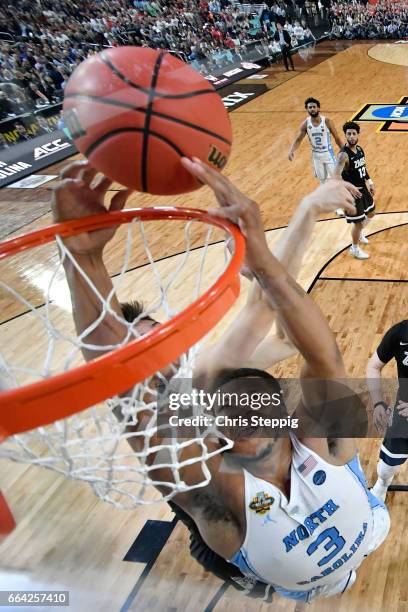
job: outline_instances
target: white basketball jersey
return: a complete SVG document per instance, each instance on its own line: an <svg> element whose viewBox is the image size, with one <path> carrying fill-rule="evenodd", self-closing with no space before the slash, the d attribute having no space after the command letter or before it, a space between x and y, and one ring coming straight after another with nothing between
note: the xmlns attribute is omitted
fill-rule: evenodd
<svg viewBox="0 0 408 612"><path fill-rule="evenodd" d="M357 456L345 466L335 466L327 463L292 436L293 450L291 472L290 501L276 486L245 471L246 538L239 552L232 560L243 570L247 567L249 571L265 582L288 590L307 591L315 587L336 583L358 566L367 552L373 532L373 514L370 504L370 496L379 503L367 490L363 473Z"/></svg>
<svg viewBox="0 0 408 612"><path fill-rule="evenodd" d="M307 132L312 149L313 153L325 153L332 152L331 135L329 130L326 124L326 119L324 116L320 116L321 120L319 126L314 126L310 117L308 117L307 122Z"/></svg>

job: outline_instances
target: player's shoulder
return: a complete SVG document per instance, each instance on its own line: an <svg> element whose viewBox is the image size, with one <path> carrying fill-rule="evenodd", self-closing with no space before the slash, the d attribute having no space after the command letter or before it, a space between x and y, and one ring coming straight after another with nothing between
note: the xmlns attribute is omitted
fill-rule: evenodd
<svg viewBox="0 0 408 612"><path fill-rule="evenodd" d="M402 339L407 341L408 343L408 320L404 320L397 324L397 330L401 338Z"/></svg>
<svg viewBox="0 0 408 612"><path fill-rule="evenodd" d="M356 145L356 149L358 153L360 153L364 154L364 150L363 149L360 145Z"/></svg>
<svg viewBox="0 0 408 612"><path fill-rule="evenodd" d="M408 320L404 320L395 324L387 331L385 335L388 339L393 341L398 342L400 338L408 338Z"/></svg>

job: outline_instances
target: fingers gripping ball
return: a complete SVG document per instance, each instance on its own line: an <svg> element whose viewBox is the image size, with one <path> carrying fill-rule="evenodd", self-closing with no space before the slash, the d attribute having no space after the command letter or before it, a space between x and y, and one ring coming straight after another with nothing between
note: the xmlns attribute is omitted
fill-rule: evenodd
<svg viewBox="0 0 408 612"><path fill-rule="evenodd" d="M200 187L200 183L180 163L180 158L196 156L218 170L222 170L228 159L231 148L232 133L230 121L221 99L211 84L188 65L167 53L147 48L121 47L102 51L83 62L73 73L65 89L64 106L64 120L78 148L100 172L130 188L158 195L169 195L191 191Z"/></svg>

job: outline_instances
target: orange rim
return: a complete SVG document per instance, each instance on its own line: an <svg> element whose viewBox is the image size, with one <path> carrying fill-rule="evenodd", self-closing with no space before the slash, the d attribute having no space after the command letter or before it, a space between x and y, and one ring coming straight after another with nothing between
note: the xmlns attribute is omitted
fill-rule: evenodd
<svg viewBox="0 0 408 612"><path fill-rule="evenodd" d="M57 236L66 237L111 226L127 223L136 217L143 221L158 220L196 220L225 229L234 238L235 250L228 267L219 278L205 293L172 319L158 326L141 338L134 340L122 347L68 372L56 375L52 378L0 393L0 442L9 436L39 427L70 416L109 397L123 392L168 365L202 338L217 324L237 299L240 289L239 273L245 254L245 239L236 225L200 210L184 208L163 207L159 208L130 209L111 213L92 216L53 225L12 239L0 244L0 260L33 247L51 242Z"/></svg>

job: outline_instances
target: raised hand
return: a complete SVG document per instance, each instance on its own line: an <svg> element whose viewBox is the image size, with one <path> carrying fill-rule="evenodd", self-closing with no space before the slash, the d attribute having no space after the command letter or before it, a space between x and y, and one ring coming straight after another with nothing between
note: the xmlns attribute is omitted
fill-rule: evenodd
<svg viewBox="0 0 408 612"><path fill-rule="evenodd" d="M52 198L51 207L54 222L62 222L99 214L108 214L113 211L122 210L132 190L126 190L121 191L113 197L108 210L104 204L105 196L113 181L103 176L91 187L98 171L91 167L88 161L75 161L64 168L60 175L61 180L54 189ZM102 251L104 247L114 236L117 226L80 234L64 239L64 243L73 253L82 254L89 254L95 252Z"/></svg>
<svg viewBox="0 0 408 612"><path fill-rule="evenodd" d="M304 199L320 213L328 213L333 212L339 208L343 209L351 215L356 215L356 210L354 200L361 197L361 193L359 189L350 183L342 180L334 179L330 179L321 185L314 191Z"/></svg>
<svg viewBox="0 0 408 612"><path fill-rule="evenodd" d="M269 256L269 248L267 244L262 220L260 210L258 204L245 195L236 187L225 176L214 170L202 162L197 157L190 160L186 158L182 158L182 164L188 171L200 181L208 186L212 189L220 207L215 209L210 209L209 212L217 216L225 218L238 225L246 239L247 249L247 263L251 268L251 260L262 253L267 253Z"/></svg>

